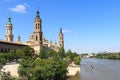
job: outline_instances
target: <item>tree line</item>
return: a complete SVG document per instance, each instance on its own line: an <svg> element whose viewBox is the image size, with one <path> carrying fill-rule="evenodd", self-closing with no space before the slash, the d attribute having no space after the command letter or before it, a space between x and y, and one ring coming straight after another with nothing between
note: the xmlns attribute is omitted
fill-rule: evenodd
<svg viewBox="0 0 120 80"><path fill-rule="evenodd" d="M107 53L101 54L97 54L93 57L97 58L110 59L115 59L120 60L120 52L115 52L117 53Z"/></svg>

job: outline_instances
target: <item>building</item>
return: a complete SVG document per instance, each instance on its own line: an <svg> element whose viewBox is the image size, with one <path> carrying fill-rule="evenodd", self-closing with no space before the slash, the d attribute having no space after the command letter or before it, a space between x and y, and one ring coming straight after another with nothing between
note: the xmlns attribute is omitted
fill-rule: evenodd
<svg viewBox="0 0 120 80"><path fill-rule="evenodd" d="M25 43L24 44L21 40L21 38L22 37L18 36L18 41L16 42L14 42L14 34L12 32L13 27L12 24L10 15L8 18L8 21L6 25L6 29L5 40L0 40L0 52L9 52L11 50L22 49L26 46L29 46L33 48L36 54L37 53L38 53L41 47L43 47L47 49L52 49L56 51L58 51L58 49L64 47L64 41L62 29L60 29L59 36L59 43L58 45L56 41L53 45L52 41L48 41L43 35L42 28L42 19L40 17L39 12L37 9L36 16L34 22L34 30L33 34L30 34L30 36L27 42Z"/></svg>

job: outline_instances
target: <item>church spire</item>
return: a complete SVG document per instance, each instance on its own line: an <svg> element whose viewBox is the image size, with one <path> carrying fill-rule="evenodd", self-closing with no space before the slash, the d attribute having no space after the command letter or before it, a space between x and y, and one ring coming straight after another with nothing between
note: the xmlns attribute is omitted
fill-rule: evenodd
<svg viewBox="0 0 120 80"><path fill-rule="evenodd" d="M9 13L8 20L7 24L13 24L11 22L10 11L9 9Z"/></svg>
<svg viewBox="0 0 120 80"><path fill-rule="evenodd" d="M18 43L22 42L21 41L21 38L19 34L18 36Z"/></svg>
<svg viewBox="0 0 120 80"><path fill-rule="evenodd" d="M8 19L8 23L6 24L12 24L11 21L11 17L9 15Z"/></svg>
<svg viewBox="0 0 120 80"><path fill-rule="evenodd" d="M64 49L64 39L63 35L62 28L60 28L59 39L59 47L62 48L63 47Z"/></svg>
<svg viewBox="0 0 120 80"><path fill-rule="evenodd" d="M60 28L60 34L64 34L62 32L62 28Z"/></svg>
<svg viewBox="0 0 120 80"><path fill-rule="evenodd" d="M36 14L36 18L40 18L39 14L39 10L37 8Z"/></svg>

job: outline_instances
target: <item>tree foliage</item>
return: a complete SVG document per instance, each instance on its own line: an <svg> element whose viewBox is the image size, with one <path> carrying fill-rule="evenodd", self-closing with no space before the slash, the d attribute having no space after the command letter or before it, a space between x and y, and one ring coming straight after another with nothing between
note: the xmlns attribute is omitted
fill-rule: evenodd
<svg viewBox="0 0 120 80"><path fill-rule="evenodd" d="M53 59L49 58L51 59L41 59L38 57L34 60L29 61L31 60L25 60L23 64L22 62L20 68L19 66L19 71L18 71L20 76L26 80L63 80L65 77L67 72L66 67L67 69L67 62L66 62L62 60L57 60L57 61ZM30 64L25 64L28 63Z"/></svg>
<svg viewBox="0 0 120 80"><path fill-rule="evenodd" d="M5 65L6 62L18 61L20 58L19 64L20 62L20 65L18 69L18 71L20 78L12 77L11 76L8 80L11 78L11 80L64 80L65 76L66 76L68 64L67 60L64 59L69 59L75 62L75 64L78 64L80 59L80 57L78 57L77 53L74 53L71 51L70 50L65 53L64 48L60 48L58 52L57 52L53 50L46 50L45 48L41 48L40 51L39 55L37 56L35 56L34 51L33 49L29 47L25 47L23 50L19 49L15 51L13 50L12 49L9 53L3 54L5 53L0 53L0 70L4 64ZM10 76L6 75L8 76L4 76L7 74L3 74L4 79L5 78Z"/></svg>
<svg viewBox="0 0 120 80"><path fill-rule="evenodd" d="M74 62L76 65L80 65L80 58L81 57L77 56L75 57L74 58Z"/></svg>
<svg viewBox="0 0 120 80"><path fill-rule="evenodd" d="M23 80L20 78L11 76L10 72L6 72L2 71L0 73L0 80Z"/></svg>
<svg viewBox="0 0 120 80"><path fill-rule="evenodd" d="M34 50L34 49L28 46L29 47L25 47L23 50L25 57L26 58L32 57L31 58L35 55Z"/></svg>
<svg viewBox="0 0 120 80"><path fill-rule="evenodd" d="M64 59L65 57L65 51L63 47L59 49L58 54L61 59Z"/></svg>
<svg viewBox="0 0 120 80"><path fill-rule="evenodd" d="M51 49L49 50L48 51L48 57L54 57L58 55L56 51Z"/></svg>
<svg viewBox="0 0 120 80"><path fill-rule="evenodd" d="M69 49L66 53L65 55L67 60L71 61L69 62L73 61L76 65L80 65L80 61L81 59L79 55L77 53L73 52Z"/></svg>
<svg viewBox="0 0 120 80"><path fill-rule="evenodd" d="M110 53L98 54L95 55L95 58L99 58L108 59L119 59L120 61L120 52L116 53Z"/></svg>
<svg viewBox="0 0 120 80"><path fill-rule="evenodd" d="M40 50L39 55L39 56L41 59L45 59L48 58L48 53L46 49L42 47Z"/></svg>

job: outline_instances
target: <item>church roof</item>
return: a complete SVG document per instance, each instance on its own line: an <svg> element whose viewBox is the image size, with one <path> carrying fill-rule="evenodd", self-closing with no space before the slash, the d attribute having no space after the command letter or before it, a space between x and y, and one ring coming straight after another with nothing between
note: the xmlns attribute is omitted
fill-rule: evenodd
<svg viewBox="0 0 120 80"><path fill-rule="evenodd" d="M0 39L0 43L10 44L23 46L28 46L26 44L14 42L9 42L1 40Z"/></svg>

